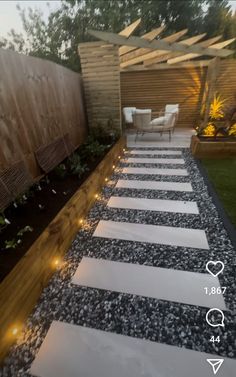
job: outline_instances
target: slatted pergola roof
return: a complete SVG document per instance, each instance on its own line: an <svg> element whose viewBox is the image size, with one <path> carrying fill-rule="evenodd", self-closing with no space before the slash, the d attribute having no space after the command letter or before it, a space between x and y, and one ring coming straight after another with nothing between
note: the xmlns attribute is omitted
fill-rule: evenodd
<svg viewBox="0 0 236 377"><path fill-rule="evenodd" d="M229 39L224 41L220 41L221 35L207 39L205 33L190 37L186 37L188 29L182 30L166 37L160 37L167 27L163 25L145 34L140 37L132 35L141 22L140 18L117 34L113 33L90 30L89 34L103 41L119 46L120 66L120 70L130 69L139 67L145 69L151 68L160 63L166 63L170 65L176 64L207 56L211 58L222 58L230 56L234 51L224 48L234 42L236 38Z"/></svg>

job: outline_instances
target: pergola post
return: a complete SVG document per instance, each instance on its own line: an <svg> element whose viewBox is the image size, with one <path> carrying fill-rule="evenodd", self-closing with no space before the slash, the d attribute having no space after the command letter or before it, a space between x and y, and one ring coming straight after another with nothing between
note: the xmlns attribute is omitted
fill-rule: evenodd
<svg viewBox="0 0 236 377"><path fill-rule="evenodd" d="M121 109L120 86L120 66L118 46L102 42L93 42L83 43L79 45L79 52L81 64L87 111L89 129L101 127L110 133L115 131L121 133Z"/></svg>
<svg viewBox="0 0 236 377"><path fill-rule="evenodd" d="M207 124L209 118L210 108L214 95L216 87L217 79L219 73L220 67L220 58L216 56L210 63L208 67L207 75L205 85L205 89L203 94L202 107L203 111L202 113L203 117L203 121L200 126L202 130Z"/></svg>

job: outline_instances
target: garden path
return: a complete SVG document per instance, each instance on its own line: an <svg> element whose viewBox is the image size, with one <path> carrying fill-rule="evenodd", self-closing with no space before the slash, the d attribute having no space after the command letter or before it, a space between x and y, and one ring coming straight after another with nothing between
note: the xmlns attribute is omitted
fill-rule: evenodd
<svg viewBox="0 0 236 377"><path fill-rule="evenodd" d="M132 137L128 138L128 149L91 211L66 258L65 266L56 274L44 292L41 300L27 326L34 329L13 351L8 363L14 358L15 362L11 376L72 377L210 377L214 375L213 368L206 359L219 359L217 376L234 377L236 368L236 351L234 345L235 319L233 313L235 309L235 285L232 264L235 251L224 228L196 164L189 152L189 137L182 139L177 135L169 145L140 140L135 146ZM218 308L225 313L225 327L212 328L206 322L206 313L213 308ZM222 260L226 267L222 274L216 278L206 271L206 262ZM206 295L205 289L227 286L225 295ZM212 335L221 339L220 343L210 343ZM5 370L7 376L8 366Z"/></svg>

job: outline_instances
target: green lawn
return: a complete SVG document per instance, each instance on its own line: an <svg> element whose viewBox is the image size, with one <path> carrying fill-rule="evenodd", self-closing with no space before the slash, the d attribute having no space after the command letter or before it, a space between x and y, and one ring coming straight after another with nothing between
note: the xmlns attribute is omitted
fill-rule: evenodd
<svg viewBox="0 0 236 377"><path fill-rule="evenodd" d="M216 159L206 159L202 160L203 165L204 165L208 173L209 178L213 185L223 205L233 224L236 226L236 158L232 158L230 159L224 159L220 160Z"/></svg>

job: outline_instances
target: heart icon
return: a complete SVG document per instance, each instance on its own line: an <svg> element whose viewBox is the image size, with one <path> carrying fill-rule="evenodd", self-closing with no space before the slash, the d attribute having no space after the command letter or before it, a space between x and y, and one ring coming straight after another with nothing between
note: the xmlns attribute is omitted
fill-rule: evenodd
<svg viewBox="0 0 236 377"><path fill-rule="evenodd" d="M206 269L212 276L217 277L219 274L223 272L224 268L225 267L223 262L221 261L209 261L206 265Z"/></svg>

